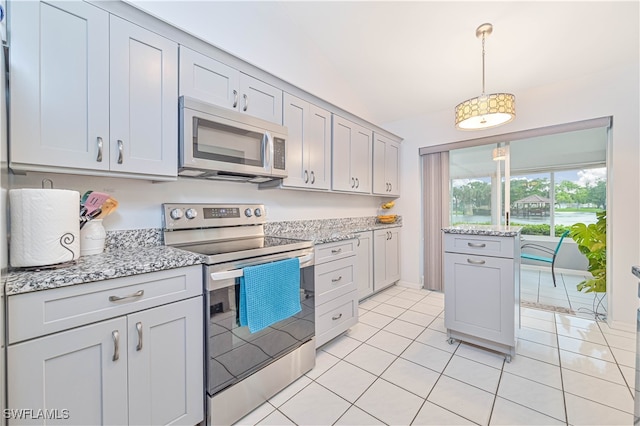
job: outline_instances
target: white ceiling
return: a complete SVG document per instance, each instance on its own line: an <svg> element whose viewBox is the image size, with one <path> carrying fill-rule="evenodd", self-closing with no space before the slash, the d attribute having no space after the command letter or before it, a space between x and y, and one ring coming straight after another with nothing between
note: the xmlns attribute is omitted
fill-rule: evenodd
<svg viewBox="0 0 640 426"><path fill-rule="evenodd" d="M510 92L515 94L528 89L639 61L639 5L637 0L624 2L480 1L408 1L350 1L265 1L261 2L167 1L131 0L132 4L343 108L356 108L355 113L380 124L454 107L458 103L481 93L481 43L474 33L478 25L488 21L494 25L494 32L486 41L486 92Z"/></svg>

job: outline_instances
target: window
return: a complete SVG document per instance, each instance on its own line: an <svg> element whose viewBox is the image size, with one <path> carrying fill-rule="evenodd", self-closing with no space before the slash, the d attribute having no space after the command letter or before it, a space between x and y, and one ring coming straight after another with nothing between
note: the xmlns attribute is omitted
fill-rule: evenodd
<svg viewBox="0 0 640 426"><path fill-rule="evenodd" d="M450 224L505 224L507 211L510 215L510 224L522 226L522 234L559 236L574 223L596 223L595 213L606 208L606 128L596 128L519 140L507 143L508 161L493 161L492 153L497 144L484 145L450 150ZM509 205L505 207L505 174L510 177Z"/></svg>

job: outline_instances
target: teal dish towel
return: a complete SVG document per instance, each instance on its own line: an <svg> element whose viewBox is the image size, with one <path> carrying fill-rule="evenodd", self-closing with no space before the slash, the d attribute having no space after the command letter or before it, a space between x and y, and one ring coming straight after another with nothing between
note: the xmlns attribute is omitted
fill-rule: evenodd
<svg viewBox="0 0 640 426"><path fill-rule="evenodd" d="M243 268L244 275L240 279L240 326L247 326L252 334L269 326L292 316L301 311L300 296L300 267L298 258L284 260L250 267Z"/></svg>

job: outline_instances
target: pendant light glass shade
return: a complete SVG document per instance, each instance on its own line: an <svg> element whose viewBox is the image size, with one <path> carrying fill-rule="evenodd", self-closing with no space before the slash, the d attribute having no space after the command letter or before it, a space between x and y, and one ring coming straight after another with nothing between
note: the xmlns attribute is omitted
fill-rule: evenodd
<svg viewBox="0 0 640 426"><path fill-rule="evenodd" d="M482 24L476 29L476 37L482 37L482 95L469 99L459 104L455 108L455 127L461 130L476 130L485 129L498 126L512 121L515 117L515 95L507 93L501 93L485 94L485 37L492 32L492 24Z"/></svg>

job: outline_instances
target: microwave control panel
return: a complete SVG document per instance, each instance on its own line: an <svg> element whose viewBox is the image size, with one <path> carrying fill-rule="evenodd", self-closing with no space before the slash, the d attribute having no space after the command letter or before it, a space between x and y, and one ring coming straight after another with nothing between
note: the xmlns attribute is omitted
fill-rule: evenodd
<svg viewBox="0 0 640 426"><path fill-rule="evenodd" d="M285 144L285 140L280 138L274 138L274 149L273 168L280 170L286 170L285 157L286 159Z"/></svg>

